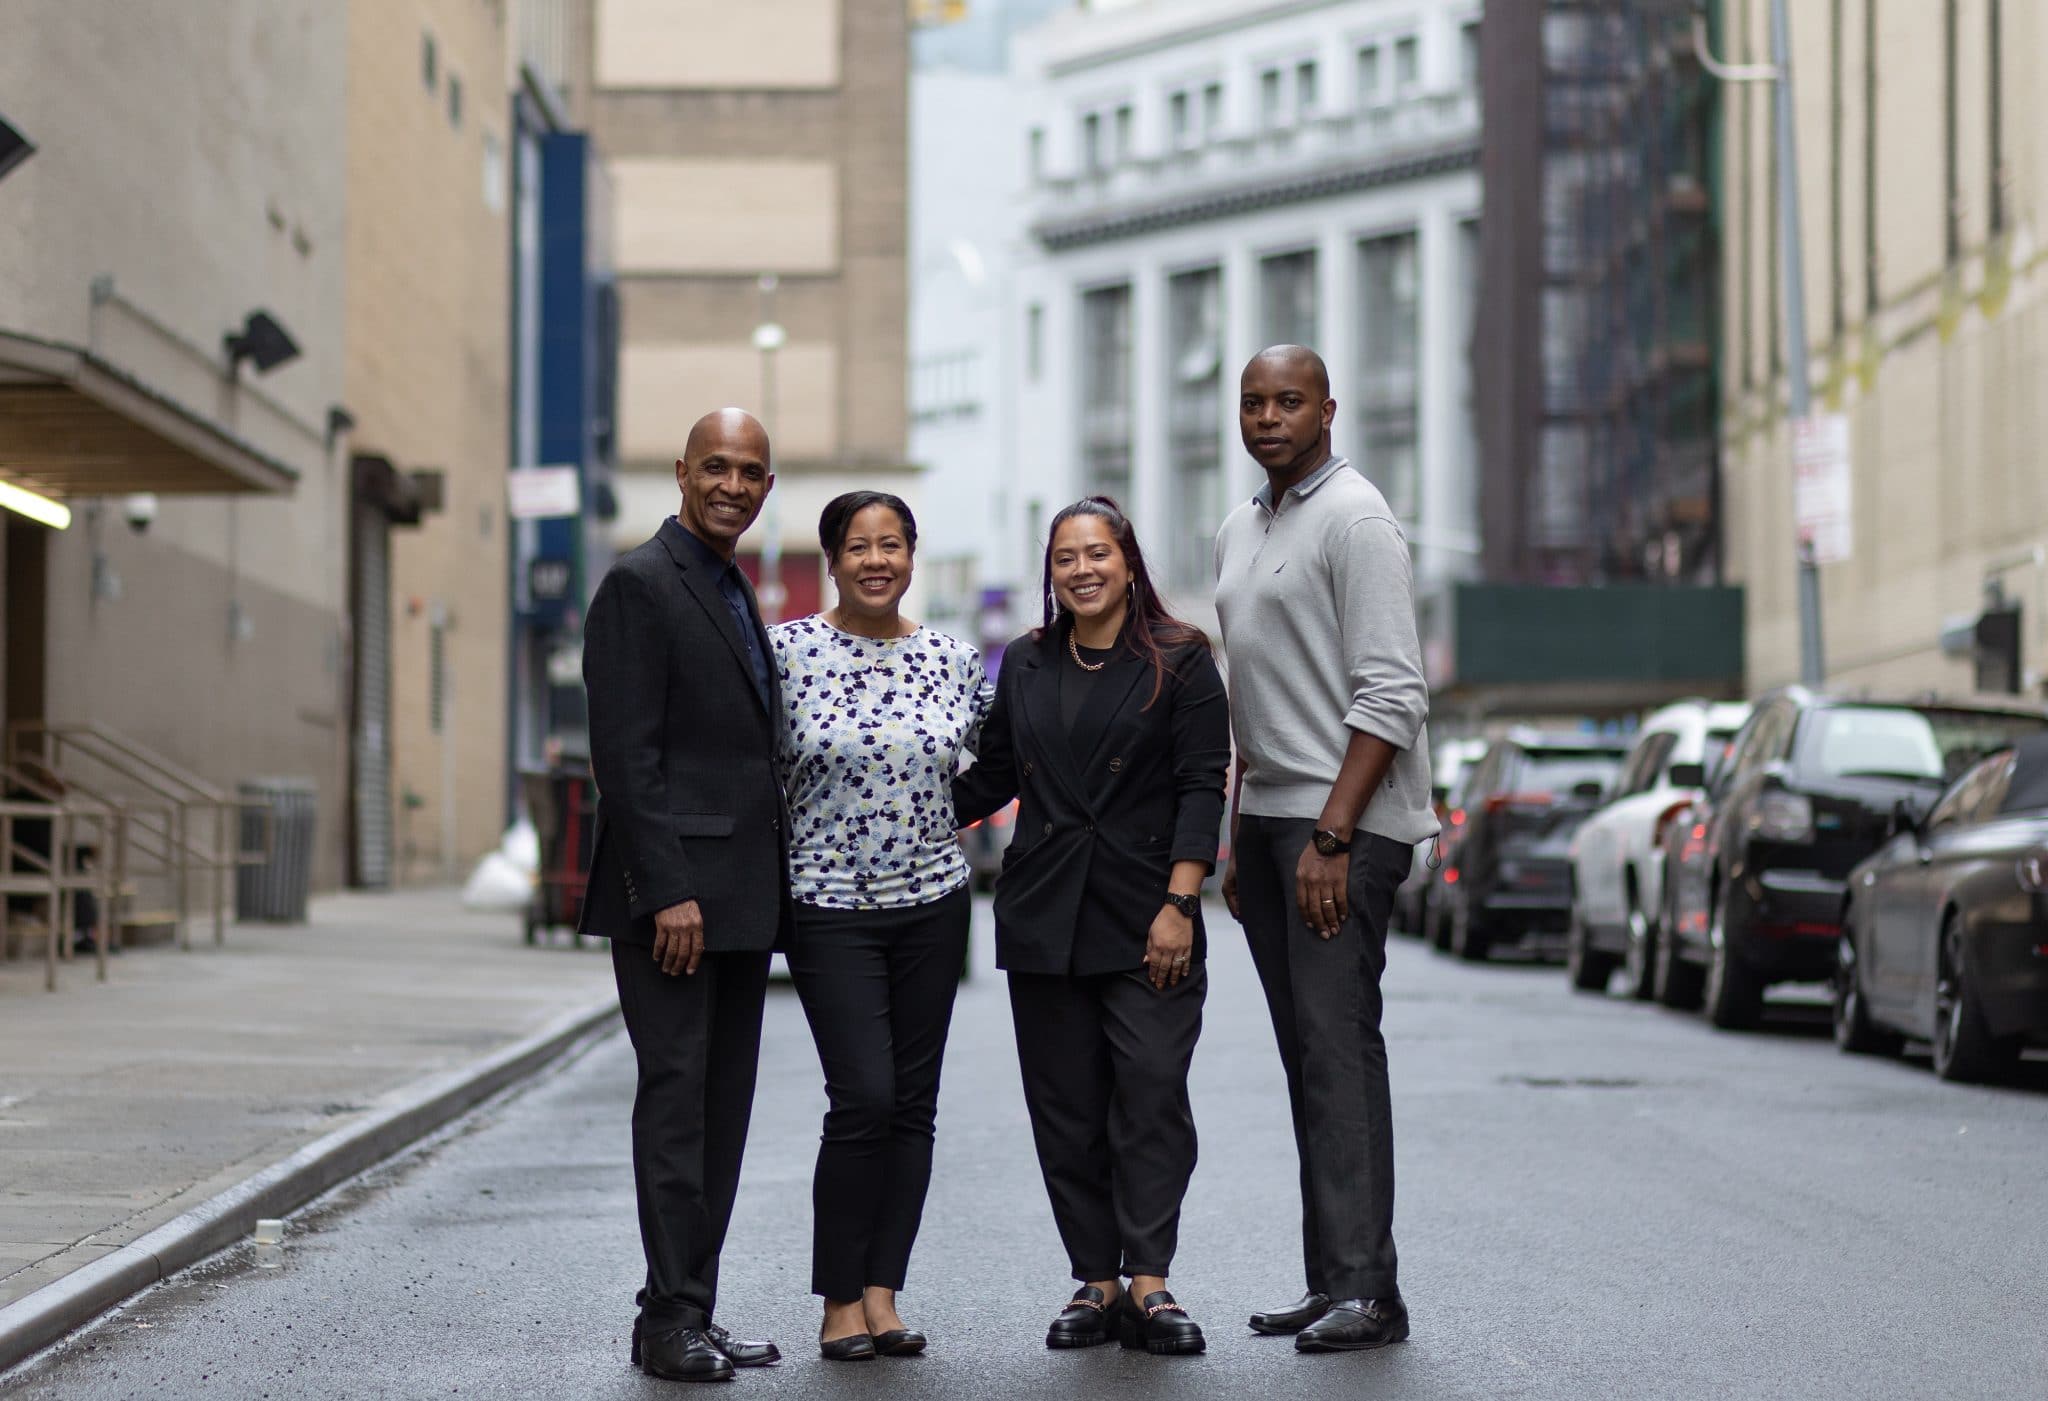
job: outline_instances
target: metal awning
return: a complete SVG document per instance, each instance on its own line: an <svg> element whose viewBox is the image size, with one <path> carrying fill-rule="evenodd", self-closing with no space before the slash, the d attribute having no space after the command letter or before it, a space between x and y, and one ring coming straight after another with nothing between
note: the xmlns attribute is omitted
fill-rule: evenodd
<svg viewBox="0 0 2048 1401"><path fill-rule="evenodd" d="M133 376L82 348L0 331L0 477L46 496L64 498L147 492L173 494L290 493L298 480L296 470L226 431L205 416L136 380Z"/></svg>

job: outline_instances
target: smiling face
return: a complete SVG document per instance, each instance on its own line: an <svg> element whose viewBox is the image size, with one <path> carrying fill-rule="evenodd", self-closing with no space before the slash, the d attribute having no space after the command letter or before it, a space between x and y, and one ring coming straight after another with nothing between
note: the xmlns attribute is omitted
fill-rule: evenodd
<svg viewBox="0 0 2048 1401"><path fill-rule="evenodd" d="M1239 410L1241 436L1247 452L1267 471L1285 478L1305 474L1329 455L1329 431L1336 407L1319 362L1308 357L1277 350L1263 353L1248 364L1242 375Z"/></svg>
<svg viewBox="0 0 2048 1401"><path fill-rule="evenodd" d="M905 525L895 510L886 505L870 505L855 513L847 523L844 537L830 566L841 610L871 618L894 616L913 577L914 554Z"/></svg>
<svg viewBox="0 0 2048 1401"><path fill-rule="evenodd" d="M1120 619L1127 606L1127 592L1131 579L1129 566L1107 522L1098 516L1081 512L1060 523L1049 549L1050 575L1055 596L1060 606L1078 619Z"/></svg>
<svg viewBox="0 0 2048 1401"><path fill-rule="evenodd" d="M769 447L765 432L753 417L736 411L724 411L702 420L692 432L683 457L677 461L677 481L682 494L680 522L717 551L729 559L743 534L757 518L775 479L769 469Z"/></svg>

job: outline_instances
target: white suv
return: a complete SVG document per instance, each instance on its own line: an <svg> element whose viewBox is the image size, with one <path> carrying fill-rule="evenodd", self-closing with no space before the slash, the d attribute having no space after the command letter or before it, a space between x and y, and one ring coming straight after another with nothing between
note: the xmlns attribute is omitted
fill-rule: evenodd
<svg viewBox="0 0 2048 1401"><path fill-rule="evenodd" d="M1580 827L1571 846L1573 901L1567 948L1568 971L1575 988L1603 991L1617 965L1627 968L1630 994L1641 999L1651 995L1665 865L1662 841L1681 813L1699 798L1706 774L1748 717L1750 705L1692 700L1661 708L1647 718L1608 803Z"/></svg>

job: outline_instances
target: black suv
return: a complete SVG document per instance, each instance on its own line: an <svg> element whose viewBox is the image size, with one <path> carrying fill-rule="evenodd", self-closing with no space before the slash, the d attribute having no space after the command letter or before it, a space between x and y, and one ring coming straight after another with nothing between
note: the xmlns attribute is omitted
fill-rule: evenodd
<svg viewBox="0 0 2048 1401"><path fill-rule="evenodd" d="M1496 942L1520 942L1532 934L1556 935L1560 951L1572 901L1569 847L1574 832L1599 805L1619 772L1627 752L1627 741L1584 733L1545 733L1520 728L1492 744L1464 787L1462 835L1447 853L1439 897L1447 906L1449 950L1468 960L1484 960Z"/></svg>
<svg viewBox="0 0 2048 1401"><path fill-rule="evenodd" d="M1786 981L1823 981L1834 976L1847 876L1903 823L1918 820L1951 781L1987 755L2048 727L2048 714L2019 702L1879 701L1833 697L1790 686L1761 698L1693 818L1696 835L1669 874L1668 954L1660 949L1659 996L1669 1006L1704 1006L1716 1027L1754 1026L1768 985Z"/></svg>

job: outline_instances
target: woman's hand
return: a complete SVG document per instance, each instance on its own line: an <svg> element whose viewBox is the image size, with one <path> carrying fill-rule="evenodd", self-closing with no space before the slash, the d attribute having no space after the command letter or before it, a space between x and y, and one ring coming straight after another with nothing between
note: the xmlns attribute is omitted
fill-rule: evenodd
<svg viewBox="0 0 2048 1401"><path fill-rule="evenodd" d="M1163 989L1177 984L1188 972L1192 955L1194 932L1193 920L1171 905L1165 905L1150 925L1146 955L1147 975L1155 988Z"/></svg>
<svg viewBox="0 0 2048 1401"><path fill-rule="evenodd" d="M1234 853L1227 858L1224 874L1221 879L1221 893L1231 915L1241 923L1243 919L1240 906L1238 888L1238 869L1236 857Z"/></svg>

